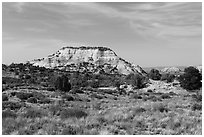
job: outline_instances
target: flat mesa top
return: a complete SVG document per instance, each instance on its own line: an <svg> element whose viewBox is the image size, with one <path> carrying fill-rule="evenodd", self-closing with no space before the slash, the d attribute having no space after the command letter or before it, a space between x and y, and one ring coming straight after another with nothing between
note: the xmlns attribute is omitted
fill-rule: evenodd
<svg viewBox="0 0 204 137"><path fill-rule="evenodd" d="M71 47L67 46L67 47L60 48L63 49L69 48L72 49L85 49L83 50L92 49L98 49L102 51L110 50L113 51L109 48L105 47L97 47L85 46L75 47Z"/></svg>

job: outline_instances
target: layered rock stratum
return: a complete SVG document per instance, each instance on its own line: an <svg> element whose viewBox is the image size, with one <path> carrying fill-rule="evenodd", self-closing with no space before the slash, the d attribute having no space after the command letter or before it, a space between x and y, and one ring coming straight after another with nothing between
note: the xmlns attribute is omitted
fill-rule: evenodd
<svg viewBox="0 0 204 137"><path fill-rule="evenodd" d="M140 66L132 64L121 58L117 56L115 52L109 48L105 47L87 47L81 46L83 47L64 47L59 50L55 53L47 57L30 61L28 62L36 66L50 68L52 68L69 71L90 72L94 73L98 73L103 72L111 74L123 74L127 75L131 73L138 73L143 75L147 74L146 73Z"/></svg>

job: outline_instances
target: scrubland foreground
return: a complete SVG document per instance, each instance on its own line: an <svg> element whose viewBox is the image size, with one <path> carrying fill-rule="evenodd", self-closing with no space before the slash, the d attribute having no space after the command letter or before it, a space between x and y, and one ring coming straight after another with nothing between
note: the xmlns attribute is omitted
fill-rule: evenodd
<svg viewBox="0 0 204 137"><path fill-rule="evenodd" d="M51 88L45 84L46 82L40 84L35 81L29 80L34 77L22 77L20 82L18 83L20 73L16 74L3 70L2 112L2 134L5 135L73 135L154 135L158 134L167 135L202 135L202 89L189 92L178 86L171 89L160 88L160 89L155 88L154 90L146 88L134 89L128 92L124 88L123 92L119 92L119 89L114 87L110 88L101 88L95 85L91 87L82 86L73 88L68 92L63 92L57 89ZM157 81L151 80L151 84ZM52 75L51 73L47 73L46 75ZM34 75L39 72L33 72ZM45 74L45 70L42 72ZM23 74L27 74L24 71Z"/></svg>

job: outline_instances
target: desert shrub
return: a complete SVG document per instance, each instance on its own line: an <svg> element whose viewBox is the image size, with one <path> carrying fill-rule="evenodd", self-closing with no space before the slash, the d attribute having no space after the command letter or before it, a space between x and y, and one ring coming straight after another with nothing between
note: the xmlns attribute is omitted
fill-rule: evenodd
<svg viewBox="0 0 204 137"><path fill-rule="evenodd" d="M39 92L32 92L33 97L34 97L39 100L43 100L45 97L45 95Z"/></svg>
<svg viewBox="0 0 204 137"><path fill-rule="evenodd" d="M117 90L105 89L99 89L98 88L97 93L101 93L112 94L117 93Z"/></svg>
<svg viewBox="0 0 204 137"><path fill-rule="evenodd" d="M89 96L92 98L103 99L103 96L96 93L94 93Z"/></svg>
<svg viewBox="0 0 204 137"><path fill-rule="evenodd" d="M135 93L131 95L131 98L138 99L142 99L143 97L142 96L137 94L138 93Z"/></svg>
<svg viewBox="0 0 204 137"><path fill-rule="evenodd" d="M141 93L146 96L150 96L151 93L149 92L143 92L145 93Z"/></svg>
<svg viewBox="0 0 204 137"><path fill-rule="evenodd" d="M92 80L89 85L93 88L98 88L100 83L99 82L98 80Z"/></svg>
<svg viewBox="0 0 204 137"><path fill-rule="evenodd" d="M47 87L47 90L50 91L55 91L55 88L53 87Z"/></svg>
<svg viewBox="0 0 204 137"><path fill-rule="evenodd" d="M175 78L175 75L167 73L168 74L162 74L161 76L161 80L164 81L166 80L168 82L166 83L173 82Z"/></svg>
<svg viewBox="0 0 204 137"><path fill-rule="evenodd" d="M6 84L6 81L2 79L2 84Z"/></svg>
<svg viewBox="0 0 204 137"><path fill-rule="evenodd" d="M178 95L176 93L171 91L170 93L169 91L169 95L173 96Z"/></svg>
<svg viewBox="0 0 204 137"><path fill-rule="evenodd" d="M27 75L26 73L25 78L26 79L31 79L31 75Z"/></svg>
<svg viewBox="0 0 204 137"><path fill-rule="evenodd" d="M49 111L50 111L52 115L60 115L60 113L63 109L61 106L57 105L53 105L49 106Z"/></svg>
<svg viewBox="0 0 204 137"><path fill-rule="evenodd" d="M202 104L194 103L191 108L193 110L191 111L202 110Z"/></svg>
<svg viewBox="0 0 204 137"><path fill-rule="evenodd" d="M125 95L127 93L125 89L123 88L121 89L119 89L117 93L120 95Z"/></svg>
<svg viewBox="0 0 204 137"><path fill-rule="evenodd" d="M4 111L2 111L2 118L9 118L7 117L16 118L17 116L17 114L9 109L8 109Z"/></svg>
<svg viewBox="0 0 204 137"><path fill-rule="evenodd" d="M125 79L126 79L127 83L131 84L132 85L136 88L140 89L145 87L147 82L146 83L146 78L143 76L139 74L135 74L131 73L132 74L127 75Z"/></svg>
<svg viewBox="0 0 204 137"><path fill-rule="evenodd" d="M28 99L27 102L32 103L37 103L38 102L36 98L34 97L32 97Z"/></svg>
<svg viewBox="0 0 204 137"><path fill-rule="evenodd" d="M74 101L74 97L70 95L66 94L62 96L62 99L65 99L67 101Z"/></svg>
<svg viewBox="0 0 204 137"><path fill-rule="evenodd" d="M42 112L44 111L36 108L30 108L28 109L27 109L26 113L23 114L24 117L29 118L35 118L39 117L40 118L46 115L45 114L45 113Z"/></svg>
<svg viewBox="0 0 204 137"><path fill-rule="evenodd" d="M85 93L84 92L84 91L77 88L74 88L69 92L74 94L76 93L81 94Z"/></svg>
<svg viewBox="0 0 204 137"><path fill-rule="evenodd" d="M184 74L180 76L179 80L181 87L183 87L185 89L189 90L193 90L200 89L202 85L201 79L202 81L202 76L199 71L199 70L193 67L187 67L189 68L185 68L184 73Z"/></svg>
<svg viewBox="0 0 204 137"><path fill-rule="evenodd" d="M9 89L9 85L2 85L2 92L8 90Z"/></svg>
<svg viewBox="0 0 204 137"><path fill-rule="evenodd" d="M2 119L2 133L3 135L7 135L12 134L10 133L19 129L20 125L15 119L16 118L8 117L4 119Z"/></svg>
<svg viewBox="0 0 204 137"><path fill-rule="evenodd" d="M3 81L7 84L11 85L12 84L21 84L22 82L23 81L17 78L7 77L2 77L2 81Z"/></svg>
<svg viewBox="0 0 204 137"><path fill-rule="evenodd" d="M88 85L88 81L89 77L85 74L83 74L79 72L74 72L76 73L71 74L70 78L70 82L73 88L74 87L86 87Z"/></svg>
<svg viewBox="0 0 204 137"><path fill-rule="evenodd" d="M62 135L74 135L81 134L79 135L83 134L83 129L79 127L70 126L69 124L69 126L62 130Z"/></svg>
<svg viewBox="0 0 204 137"><path fill-rule="evenodd" d="M196 93L198 94L193 94L192 97L195 101L200 102L202 101L202 93L200 94Z"/></svg>
<svg viewBox="0 0 204 137"><path fill-rule="evenodd" d="M63 119L75 117L77 118L86 117L88 114L84 111L80 109L76 108L69 108L62 110L60 114L60 117Z"/></svg>
<svg viewBox="0 0 204 137"><path fill-rule="evenodd" d="M24 104L20 103L13 102L9 101L6 101L2 102L2 108L3 110L7 108L12 110L16 110L22 108L20 107L26 106Z"/></svg>
<svg viewBox="0 0 204 137"><path fill-rule="evenodd" d="M40 100L39 99L39 103L43 104L47 104L51 103L51 100L48 98L44 98Z"/></svg>
<svg viewBox="0 0 204 137"><path fill-rule="evenodd" d="M169 111L168 107L161 103L156 103L154 104L153 105L153 109L152 107L153 111L165 112L168 112Z"/></svg>
<svg viewBox="0 0 204 137"><path fill-rule="evenodd" d="M11 92L11 94L10 92L11 96L15 96L17 92Z"/></svg>
<svg viewBox="0 0 204 137"><path fill-rule="evenodd" d="M154 80L160 80L161 78L161 73L160 75L159 70L155 69L151 69L151 70L148 75L149 77L150 78Z"/></svg>
<svg viewBox="0 0 204 137"><path fill-rule="evenodd" d="M121 84L122 86L123 82L119 80L116 80L114 84L115 88L116 86L118 90L120 87Z"/></svg>
<svg viewBox="0 0 204 137"><path fill-rule="evenodd" d="M147 110L145 108L138 106L134 108L132 109L134 110L132 110L134 114L139 114L145 112Z"/></svg>
<svg viewBox="0 0 204 137"><path fill-rule="evenodd" d="M63 75L62 76L58 76L55 82L55 88L65 92L67 92L71 90L71 83L70 85L69 80L67 76Z"/></svg>
<svg viewBox="0 0 204 137"><path fill-rule="evenodd" d="M146 99L149 100L150 100L154 102L159 101L163 101L161 99L153 95L151 95Z"/></svg>
<svg viewBox="0 0 204 137"><path fill-rule="evenodd" d="M22 100L26 100L31 97L33 97L33 94L31 93L17 92L16 95L16 97Z"/></svg>
<svg viewBox="0 0 204 137"><path fill-rule="evenodd" d="M4 94L2 94L2 101L8 101L8 96Z"/></svg>
<svg viewBox="0 0 204 137"><path fill-rule="evenodd" d="M168 94L170 93L165 93L161 95L162 100L163 99L168 99L172 97Z"/></svg>
<svg viewBox="0 0 204 137"><path fill-rule="evenodd" d="M154 91L152 89L148 89L147 91L148 93L152 93Z"/></svg>

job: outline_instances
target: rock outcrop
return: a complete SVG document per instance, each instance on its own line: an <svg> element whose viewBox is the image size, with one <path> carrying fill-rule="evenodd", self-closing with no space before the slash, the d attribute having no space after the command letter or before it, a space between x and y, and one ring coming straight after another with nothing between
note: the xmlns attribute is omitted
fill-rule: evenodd
<svg viewBox="0 0 204 137"><path fill-rule="evenodd" d="M168 67L161 70L162 73L177 73L182 71L179 69L180 68L175 67Z"/></svg>
<svg viewBox="0 0 204 137"><path fill-rule="evenodd" d="M91 72L96 73L101 73L120 74L124 74L126 75L132 73L138 73L144 75L147 73L139 66L134 65L117 56L115 52L112 50L108 48L104 47L64 47L60 49L60 50L53 54L41 59L36 59L32 61L28 61L35 66L39 66L42 67L59 69L69 71Z"/></svg>
<svg viewBox="0 0 204 137"><path fill-rule="evenodd" d="M199 71L200 72L202 73L202 65L198 65L200 66L196 66L196 67Z"/></svg>

